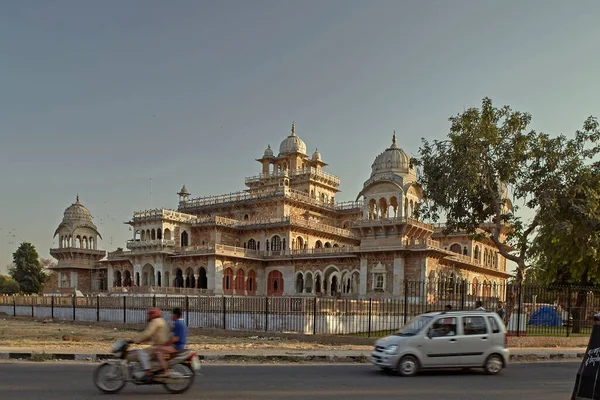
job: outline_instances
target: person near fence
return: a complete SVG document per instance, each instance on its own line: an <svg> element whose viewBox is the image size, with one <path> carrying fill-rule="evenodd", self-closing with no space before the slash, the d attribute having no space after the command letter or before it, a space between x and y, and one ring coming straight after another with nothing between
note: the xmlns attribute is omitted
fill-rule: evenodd
<svg viewBox="0 0 600 400"><path fill-rule="evenodd" d="M475 304L477 312L478 311L486 311L486 310L483 306L481 301L477 300Z"/></svg>
<svg viewBox="0 0 600 400"><path fill-rule="evenodd" d="M151 356L156 355L163 369L163 373L168 373L169 368L164 356L164 347L169 342L170 334L170 328L166 321L162 318L160 309L153 307L148 310L148 323L145 330L133 340L133 343L140 344L147 342L151 342L152 346L148 348L137 351L137 357L146 373L147 376L151 376Z"/></svg>
<svg viewBox="0 0 600 400"><path fill-rule="evenodd" d="M173 323L173 335L169 343L173 345L175 351L182 351L185 349L187 342L187 328L182 318L182 313L180 308L175 308L172 313Z"/></svg>
<svg viewBox="0 0 600 400"><path fill-rule="evenodd" d="M504 305L502 301L499 301L497 311L496 311L497 313L504 322L505 319L505 312Z"/></svg>

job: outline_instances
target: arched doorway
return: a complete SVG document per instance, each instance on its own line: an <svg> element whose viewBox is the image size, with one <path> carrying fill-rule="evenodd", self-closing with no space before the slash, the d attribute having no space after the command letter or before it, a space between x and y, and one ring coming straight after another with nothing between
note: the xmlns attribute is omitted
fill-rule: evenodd
<svg viewBox="0 0 600 400"><path fill-rule="evenodd" d="M154 286L155 284L155 279L154 275L155 273L154 268L151 264L146 264L142 269L142 286Z"/></svg>
<svg viewBox="0 0 600 400"><path fill-rule="evenodd" d="M184 286L184 281L182 269L178 268L175 270L174 287L179 288L183 288Z"/></svg>
<svg viewBox="0 0 600 400"><path fill-rule="evenodd" d="M269 273L267 283L268 284L267 289L267 296L280 296L283 294L284 282L282 273L278 270L274 270Z"/></svg>
<svg viewBox="0 0 600 400"><path fill-rule="evenodd" d="M122 276L121 272L117 270L116 272L115 270L113 286L117 287L121 287L122 285Z"/></svg>
<svg viewBox="0 0 600 400"><path fill-rule="evenodd" d="M223 292L226 294L232 294L233 292L233 270L230 268L226 268L224 272L223 279Z"/></svg>
<svg viewBox="0 0 600 400"><path fill-rule="evenodd" d="M203 267L202 266L199 270L198 275L198 288L201 289L207 289L207 273L205 268Z"/></svg>
<svg viewBox="0 0 600 400"><path fill-rule="evenodd" d="M126 270L125 271L124 273L123 286L128 287L132 286L131 275L130 271Z"/></svg>

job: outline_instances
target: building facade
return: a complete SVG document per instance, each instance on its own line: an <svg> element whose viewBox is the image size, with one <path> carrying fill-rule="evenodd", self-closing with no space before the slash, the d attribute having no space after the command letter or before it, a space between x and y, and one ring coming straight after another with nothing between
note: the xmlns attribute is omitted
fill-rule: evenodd
<svg viewBox="0 0 600 400"><path fill-rule="evenodd" d="M245 179L246 190L222 195L193 198L185 185L180 191L177 210L159 209L135 212L129 222L133 233L124 251L109 252L106 258L90 267L98 277L104 275L110 291L258 296L275 296L392 297L401 295L404 280L422 281L469 282L467 289L471 296L502 295L492 292L509 277L504 259L491 242L477 241L459 232L444 236L442 225L431 225L418 219L418 210L424 198L408 155L397 145L394 133L391 146L376 157L371 167L371 174L354 202L336 202L340 178L323 170L327 165L317 150L309 157L305 143L297 136L293 124L291 134L282 141L277 155L269 145L257 161L260 165L259 174Z"/></svg>

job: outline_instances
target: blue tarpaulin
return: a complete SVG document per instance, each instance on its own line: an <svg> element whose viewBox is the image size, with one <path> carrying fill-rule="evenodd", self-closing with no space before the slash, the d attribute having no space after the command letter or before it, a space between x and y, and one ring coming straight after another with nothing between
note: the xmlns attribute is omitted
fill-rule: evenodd
<svg viewBox="0 0 600 400"><path fill-rule="evenodd" d="M541 307L532 314L528 323L528 325L543 326L562 326L562 319L558 312L552 308L548 307Z"/></svg>

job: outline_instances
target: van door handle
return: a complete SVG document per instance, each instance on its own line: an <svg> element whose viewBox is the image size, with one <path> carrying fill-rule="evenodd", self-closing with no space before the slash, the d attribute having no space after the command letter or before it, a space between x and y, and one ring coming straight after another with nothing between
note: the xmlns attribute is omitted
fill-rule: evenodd
<svg viewBox="0 0 600 400"><path fill-rule="evenodd" d="M450 339L450 342L456 342L456 339Z"/></svg>
<svg viewBox="0 0 600 400"><path fill-rule="evenodd" d="M487 337L482 337L482 340L487 340Z"/></svg>

